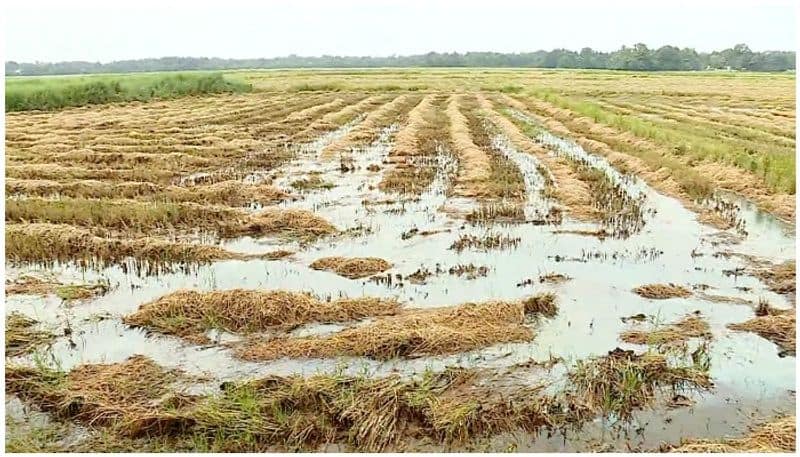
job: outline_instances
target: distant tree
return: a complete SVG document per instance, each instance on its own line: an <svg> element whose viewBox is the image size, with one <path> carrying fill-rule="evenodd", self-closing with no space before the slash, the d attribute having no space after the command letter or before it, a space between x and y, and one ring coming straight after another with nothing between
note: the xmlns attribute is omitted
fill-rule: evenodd
<svg viewBox="0 0 800 457"><path fill-rule="evenodd" d="M698 70L707 68L761 71L783 71L795 69L795 51L779 51L753 52L746 44L738 44L732 48L710 53L698 53L692 48L679 49L673 46L663 46L653 51L642 43L638 43L631 47L624 46L615 52L605 53L586 47L577 52L564 49L511 54L491 52L445 53L431 52L419 55L379 57L335 56L304 57L293 54L285 57L252 59L199 58L171 56L154 59L122 60L105 64L80 61L50 63L46 62L22 63L6 61L6 75L44 75L158 71L210 70L253 68L300 68L317 67L330 68L353 67L462 67L467 66L482 67L579 68L602 68L639 71L654 70Z"/></svg>
<svg viewBox="0 0 800 457"><path fill-rule="evenodd" d="M683 64L681 52L679 48L672 46L664 46L654 51L653 64L656 70L682 70L686 69Z"/></svg>
<svg viewBox="0 0 800 457"><path fill-rule="evenodd" d="M12 75L18 73L20 70L20 66L17 62L13 61L9 61L5 62L5 74L8 75Z"/></svg>
<svg viewBox="0 0 800 457"><path fill-rule="evenodd" d="M736 44L732 50L730 59L729 64L732 68L737 69L750 69L751 60L753 59L753 53L750 49L746 44Z"/></svg>

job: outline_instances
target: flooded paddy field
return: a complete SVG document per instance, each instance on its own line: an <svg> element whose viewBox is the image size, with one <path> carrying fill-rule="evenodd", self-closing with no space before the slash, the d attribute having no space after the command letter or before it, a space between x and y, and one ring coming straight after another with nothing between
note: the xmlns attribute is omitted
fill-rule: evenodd
<svg viewBox="0 0 800 457"><path fill-rule="evenodd" d="M788 451L795 446L795 255L794 192L770 172L753 172L725 159L732 148L704 161L628 131L586 116L568 102L579 96L631 111L630 94L651 89L638 80L627 95L552 95L556 77L545 72L475 75L465 87L447 86L437 71L408 74L398 86L392 74L326 75L340 90L294 90L254 71L256 92L6 115L6 448L10 450L77 451L622 451ZM708 128L758 130L757 142L781 135L781 145L794 147L794 136L763 116L794 116L794 96L749 82L730 81L769 101L763 106L698 91L692 114L661 100L653 109L676 118L722 110L731 116L704 120ZM506 77L510 86L530 84L531 92L492 86ZM735 172L751 181L746 192L736 186ZM309 87L304 71L294 81ZM578 73L575 89L587 84Z"/></svg>

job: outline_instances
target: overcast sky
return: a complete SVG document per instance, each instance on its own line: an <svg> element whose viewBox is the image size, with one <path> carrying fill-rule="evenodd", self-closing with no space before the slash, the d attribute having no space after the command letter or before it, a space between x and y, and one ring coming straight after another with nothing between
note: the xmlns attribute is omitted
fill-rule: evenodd
<svg viewBox="0 0 800 457"><path fill-rule="evenodd" d="M19 61L52 61L75 60L101 61L168 56L199 56L236 58L293 55L405 55L434 51L445 52L484 51L515 52L559 48L578 50L586 46L606 51L639 42L655 47L666 44L693 47L699 51L724 49L742 41L755 50L793 50L796 46L796 13L794 1L774 0L729 1L691 0L584 1L566 0L536 1L486 0L479 2L464 1L360 0L265 2L230 0L174 2L168 0L110 1L78 1L4 0L5 59Z"/></svg>

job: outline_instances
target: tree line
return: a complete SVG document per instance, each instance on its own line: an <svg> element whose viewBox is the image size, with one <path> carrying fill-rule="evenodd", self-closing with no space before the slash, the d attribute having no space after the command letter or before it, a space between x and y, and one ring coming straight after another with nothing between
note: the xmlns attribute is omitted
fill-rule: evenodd
<svg viewBox="0 0 800 457"><path fill-rule="evenodd" d="M521 53L476 52L458 53L433 53L405 56L371 57L334 56L308 57L294 55L272 58L246 59L201 58L191 57L167 57L116 61L108 63L77 61L50 63L46 62L22 63L7 61L5 65L5 75L45 75L203 70L299 68L363 68L386 67L517 67L542 68L605 69L639 71L686 71L712 69L725 69L745 71L786 71L795 69L795 51L775 51L753 52L746 44L740 44L728 49L706 53L698 52L691 48L680 48L673 46L664 46L657 49L651 49L639 42L631 47L625 46L614 52L600 52L587 47L577 51L562 49Z"/></svg>

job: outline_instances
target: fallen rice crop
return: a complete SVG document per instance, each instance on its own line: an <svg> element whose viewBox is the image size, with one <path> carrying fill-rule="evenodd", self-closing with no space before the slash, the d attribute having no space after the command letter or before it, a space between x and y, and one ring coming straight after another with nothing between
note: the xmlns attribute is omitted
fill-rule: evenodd
<svg viewBox="0 0 800 457"><path fill-rule="evenodd" d="M339 275L352 279L357 279L383 272L391 268L392 264L383 259L371 257L324 257L316 260L309 265L311 269L331 271Z"/></svg>
<svg viewBox="0 0 800 457"><path fill-rule="evenodd" d="M87 168L79 165L73 166L64 166L56 164L27 164L25 165L7 165L6 170L6 178L19 179L55 180L72 179L81 180L128 181L151 182L165 184L170 182L179 176L179 172L167 170L137 168L129 169L97 168Z"/></svg>
<svg viewBox="0 0 800 457"><path fill-rule="evenodd" d="M526 191L523 175L517 165L507 157L491 139L497 134L497 129L479 109L479 103L472 97L463 106L466 110L464 115L468 122L470 134L475 145L487 154L490 166L488 179L479 187L474 188L475 197L509 200L517 203L525 197Z"/></svg>
<svg viewBox="0 0 800 457"><path fill-rule="evenodd" d="M449 144L446 135L446 118L440 107L442 100L439 96L427 95L408 114L405 125L401 126L394 138L394 143L387 160L389 166L384 173L378 188L386 192L395 192L406 194L418 195L425 191L432 182L437 171L438 164L442 157L449 156L448 148Z"/></svg>
<svg viewBox="0 0 800 457"><path fill-rule="evenodd" d="M755 333L762 337L771 341L779 346L783 355L794 355L796 351L796 315L794 309L781 310L767 306L758 307L756 317L745 322L728 324L728 328L739 331L746 331Z"/></svg>
<svg viewBox="0 0 800 457"><path fill-rule="evenodd" d="M656 346L673 346L683 344L691 338L700 338L709 339L712 337L708 323L700 316L696 315L690 315L672 324L657 327L651 330L629 330L625 331L620 335L620 339L625 342L634 344Z"/></svg>
<svg viewBox="0 0 800 457"><path fill-rule="evenodd" d="M55 335L48 331L34 328L39 323L35 320L16 312L6 315L5 324L5 353L6 357L13 357L23 355L31 352L51 342L55 339Z"/></svg>
<svg viewBox="0 0 800 457"><path fill-rule="evenodd" d="M355 146L369 144L376 140L380 134L381 128L387 127L392 123L397 121L400 116L411 108L412 104L417 104L421 98L408 95L400 95L373 111L367 114L364 120L355 127L343 137L333 142L325 147L322 152L322 156L332 156L344 153Z"/></svg>
<svg viewBox="0 0 800 457"><path fill-rule="evenodd" d="M697 363L691 366L671 367L666 356L656 353L636 354L632 351L625 351L617 348L606 357L587 361L578 361L576 367L569 375L576 398L605 414L623 418L628 417L634 410L642 408L654 402L660 386L665 386L709 389L713 384L707 370L698 368Z"/></svg>
<svg viewBox="0 0 800 457"><path fill-rule="evenodd" d="M644 211L642 207L643 196L639 199L631 197L622 185L618 183L614 183L604 171L593 168L587 163L583 161L570 159L568 162L575 172L578 178L587 184L595 207L600 215L601 222L612 236L625 238L640 231L644 226Z"/></svg>
<svg viewBox="0 0 800 457"><path fill-rule="evenodd" d="M781 294L794 295L796 291L796 266L795 261L788 261L781 264L763 268L757 268L753 273L767 284L772 291Z"/></svg>
<svg viewBox="0 0 800 457"><path fill-rule="evenodd" d="M244 215L234 210L222 207L211 208L191 203L176 204L170 203L150 203L120 200L102 200L65 198L54 200L34 197L25 199L6 199L6 221L11 222L44 223L58 223L89 227L97 227L144 232L156 229L170 229L178 227L213 227L237 219L241 219Z"/></svg>
<svg viewBox="0 0 800 457"><path fill-rule="evenodd" d="M594 395L585 396L591 389L578 382L551 396L543 393L541 385L526 385L497 389L481 382L480 370L448 369L441 373L426 372L419 380L404 381L394 376L376 379L352 377L274 377L229 386L222 395L201 406L198 422L210 437L221 432L227 437L236 437L235 430L251 430L256 440L245 443L247 450L262 450L275 441L294 449L312 449L325 442L344 441L355 449L377 451L400 445L409 437L428 437L441 442L453 444L520 429L531 432L543 429L552 431L570 424L578 425L594 419L605 410ZM595 358L569 371L568 377L589 381L591 385L613 393L631 387L619 411L628 413L654 404L656 389L707 389L710 385L707 375L690 367L669 365L664 358L657 356L618 355L612 352L609 356ZM625 384L624 373L642 374L641 382L634 385ZM258 432L265 421L275 424L276 436ZM244 411L241 403L258 406ZM237 441L228 439L235 451Z"/></svg>
<svg viewBox="0 0 800 457"><path fill-rule="evenodd" d="M513 248L519 245L520 241L520 237L514 237L507 235L502 235L498 233L487 233L482 236L463 234L451 244L450 249L454 250L458 252L467 249L485 250L500 249L498 250Z"/></svg>
<svg viewBox="0 0 800 457"><path fill-rule="evenodd" d="M467 196L479 196L482 188L490 178L491 165L488 154L476 145L473 141L468 120L461 111L461 102L460 97L453 96L449 101L446 111L450 124L450 136L454 152L459 160L459 172L457 178L456 192L460 195Z"/></svg>
<svg viewBox="0 0 800 457"><path fill-rule="evenodd" d="M121 198L159 202L182 203L187 202L216 205L247 206L256 203L264 205L272 204L288 198L287 194L281 190L266 184L251 185L236 181L222 181L212 184L187 187L170 185L165 186L149 182L131 182L117 183L93 180L63 182L43 180L6 179L6 195L15 195L49 197L67 197L77 199Z"/></svg>
<svg viewBox="0 0 800 457"><path fill-rule="evenodd" d="M39 198L17 199L6 199L6 221L22 223L47 223L68 224L86 227L114 229L127 232L150 234L175 230L206 229L224 237L232 237L253 234L267 234L308 239L335 233L336 228L320 217L309 211L296 209L266 208L256 213L249 213L229 207L217 206L210 207L193 203L148 203L135 201L79 199L66 198L53 200Z"/></svg>
<svg viewBox="0 0 800 457"><path fill-rule="evenodd" d="M291 338L279 338L248 344L236 351L240 356L249 360L268 360L284 357L329 357L347 355L368 357L383 360L399 357L413 357L463 352L499 343L531 340L533 331L524 325L526 314L540 314L552 317L556 310L553 295L547 295L516 302L500 302L470 303L453 307L419 310L408 310L395 316L383 317L365 325L347 329L327 337Z"/></svg>
<svg viewBox="0 0 800 457"><path fill-rule="evenodd" d="M6 295L22 294L45 295L53 291L62 284L54 279L25 274L13 280L7 280L5 288Z"/></svg>
<svg viewBox="0 0 800 457"><path fill-rule="evenodd" d="M449 268L447 272L451 275L462 277L469 280L475 279L479 277L484 277L488 275L490 269L486 266L479 266L472 263L468 264L459 264Z"/></svg>
<svg viewBox="0 0 800 457"><path fill-rule="evenodd" d="M78 283L66 284L50 279L29 275L24 275L6 284L6 295L20 294L43 295L53 294L65 301L86 299L107 293L109 287L106 282L88 283L82 284Z"/></svg>
<svg viewBox="0 0 800 457"><path fill-rule="evenodd" d="M510 111L505 111L503 116L497 113L488 99L482 97L480 101L484 112L502 134L508 138L515 147L525 152L536 156L542 163L543 175L547 179L543 194L549 198L553 198L562 204L570 215L581 220L598 220L600 216L591 191L587 183L581 180L570 161L563 157L554 156L542 145L534 141L539 132L538 127L511 115ZM505 99L513 105L514 99Z"/></svg>
<svg viewBox="0 0 800 457"><path fill-rule="evenodd" d="M6 225L6 259L13 264L32 263L48 266L56 262L74 262L83 267L103 268L110 265L120 265L139 274L156 274L163 271L171 271L175 265L185 268L218 260L227 260L261 258L270 259L284 257L286 252L259 254L242 254L231 252L216 246L168 241L152 237L134 238L117 238L101 231L58 224L10 224Z"/></svg>
<svg viewBox="0 0 800 457"><path fill-rule="evenodd" d="M692 406L694 390L711 390L710 368L718 359L708 322L725 342L726 365L713 376L725 389L712 393L711 429L729 436L737 424L724 418L757 405L750 384L730 382L746 374L787 404L794 402L788 364L768 361L795 353L794 261L783 263L794 241L789 231L741 198L788 220L794 215L794 76L729 72L676 74L580 71L357 69L238 72L256 91L8 114L6 121L6 265L17 280L7 283L7 349L20 352L7 369L7 394L25 407L7 417L7 451L343 451L495 450L525 442L528 450L595 450L594 432L603 432L602 450L636 450L632 429L641 426L641 436L679 443L684 429L638 420L640 410ZM631 296L621 313L614 298L624 294L632 268L643 285L633 292L647 298L683 297L668 307L703 306L703 315L678 315L663 322L657 310ZM557 348L560 338L625 343L636 351L614 350L603 356L580 356L586 342ZM778 344L777 353L743 360L739 345ZM82 359L115 361L140 353L128 361L77 366L70 373L47 367ZM392 258L320 257L332 253L392 253ZM753 318L732 323L726 310L756 308ZM159 352L158 339L179 344L173 361ZM141 307L122 316L114 308L126 296ZM108 283L61 283L81 273ZM123 342L111 349L81 343L112 338ZM578 299L558 307L550 290ZM430 309L443 295L462 305ZM217 357L242 365L214 371ZM201 377L159 367L148 356ZM709 414L705 403L680 415ZM712 437L713 446L733 446L731 439ZM659 285L659 271L681 283ZM499 221L498 232L476 226ZM563 356L546 359L549 344ZM113 284L108 298L91 300ZM465 181L471 172L487 179ZM58 297L87 304L58 303ZM503 222L527 222L503 229Z"/></svg>
<svg viewBox="0 0 800 457"><path fill-rule="evenodd" d="M221 392L201 397L170 393L169 386L185 377L181 373L162 369L144 357L135 357L116 364L83 365L67 373L45 368L7 367L8 391L28 400L34 400L60 417L105 428L117 443L124 443L132 437L143 436L176 446L188 437L194 446L219 451L262 451L278 449L313 450L327 443L343 443L358 451L400 450L407 439L430 438L450 445L521 429L532 433L541 430L554 431L568 425L579 426L596 418L598 414L625 414L653 405L657 389L685 390L710 388L707 375L690 366L670 365L661 355L637 355L617 350L569 368L566 377L574 382L551 394L544 393L542 384L510 385L499 389L485 383L483 369L450 368L438 373L427 371L409 380L395 374L380 378L338 375L280 376L221 384ZM617 395L621 402L614 406L602 401L606 394ZM516 370L530 370L530 364L516 366Z"/></svg>
<svg viewBox="0 0 800 457"><path fill-rule="evenodd" d="M194 397L174 391L171 387L182 378L179 373L162 368L146 357L136 355L121 363L112 364L82 365L65 374L48 368L36 369L14 366L6 368L7 391L35 401L41 409L52 412L56 417L74 420L95 427L102 426L113 427L116 433L130 437L178 433L192 422L180 412L194 401Z"/></svg>
<svg viewBox="0 0 800 457"><path fill-rule="evenodd" d="M661 451L688 453L794 453L796 449L796 416L786 416L769 420L757 426L748 435L738 438L714 439L693 439L683 440L679 446L662 446Z"/></svg>
<svg viewBox="0 0 800 457"><path fill-rule="evenodd" d="M645 298L656 299L683 298L691 296L692 294L690 290L682 286L674 284L647 284L634 288L633 292Z"/></svg>
<svg viewBox="0 0 800 457"><path fill-rule="evenodd" d="M525 222L525 217L524 210L521 204L509 203L491 203L487 204L483 204L465 216L467 221L475 223L498 222Z"/></svg>
<svg viewBox="0 0 800 457"><path fill-rule="evenodd" d="M344 298L326 302L305 293L276 290L236 290L204 292L185 290L172 293L141 306L139 310L123 319L123 323L196 340L205 340L203 334L208 330L217 329L238 333L247 333L278 329L285 329L313 322L346 322L372 316L384 316L396 314L400 306L396 300L366 297L358 298Z"/></svg>

